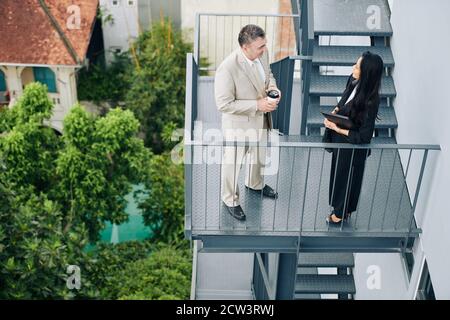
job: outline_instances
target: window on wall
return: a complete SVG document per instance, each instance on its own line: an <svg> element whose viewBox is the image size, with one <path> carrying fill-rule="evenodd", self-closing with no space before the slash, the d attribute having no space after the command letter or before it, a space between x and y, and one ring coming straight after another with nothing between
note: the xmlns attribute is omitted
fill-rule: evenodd
<svg viewBox="0 0 450 320"><path fill-rule="evenodd" d="M128 5L128 6L133 7L135 6L136 1L134 0L126 0Z"/></svg>
<svg viewBox="0 0 450 320"><path fill-rule="evenodd" d="M57 92L56 85L55 75L53 71L49 68L45 67L34 67L33 70L34 77L35 81L37 81L48 86L48 91L52 93L56 93Z"/></svg>
<svg viewBox="0 0 450 320"><path fill-rule="evenodd" d="M111 0L111 4L113 7L117 7L120 6L120 0Z"/></svg>
<svg viewBox="0 0 450 320"><path fill-rule="evenodd" d="M7 91L6 81L4 73L1 69L0 71L0 91Z"/></svg>
<svg viewBox="0 0 450 320"><path fill-rule="evenodd" d="M425 260L421 277L417 294L416 299L417 300L436 300L432 283L427 263Z"/></svg>

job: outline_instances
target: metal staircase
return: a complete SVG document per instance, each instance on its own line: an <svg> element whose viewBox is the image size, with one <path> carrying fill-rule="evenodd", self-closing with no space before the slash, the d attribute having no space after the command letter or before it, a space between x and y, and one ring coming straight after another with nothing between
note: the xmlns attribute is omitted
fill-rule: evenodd
<svg viewBox="0 0 450 320"><path fill-rule="evenodd" d="M405 252L413 247L414 242L421 232L415 221L415 212L429 151L441 150L437 145L397 145L395 139L395 130L398 126L393 103L396 93L391 71L395 64L389 44L392 35L387 0L292 0L293 15L283 16L291 19L296 31L297 44L295 54L272 63L273 73L285 98L273 116L274 126L280 133L274 159L278 156L277 171L264 177L267 184L275 187L280 195L275 201L247 192L241 192L241 202L248 218L245 222L237 221L224 211L221 202L221 164L215 160L225 146L206 134L208 130L220 130L220 114L211 108L214 104L214 77L200 74L208 68L201 66L201 24L207 35L211 32L208 21L215 15L197 16L195 54L187 55L185 129L188 134L184 139L185 173L185 234L188 239L202 241L202 253L254 253L250 290L257 300L321 299L326 298L352 299L357 291L352 273L355 263L353 253L384 252ZM340 227L327 225L325 219L329 212L327 182L330 172L331 156L325 152L321 139L323 120L320 109L331 110L344 90L349 73L331 74L327 69L352 66L366 49L378 54L384 59L385 71L381 91L382 100L375 135L371 145L372 154L367 163L357 214ZM422 157L420 171L411 178L409 167L413 152ZM350 46L355 41L342 41L347 36L363 36L364 45ZM339 37L339 45L326 44L320 37ZM379 28L370 28L372 15L378 16ZM346 144L334 144L339 149L366 147ZM298 76L294 61L301 61L301 82ZM229 22L247 23L240 14L238 20L231 16ZM216 273L224 264L216 260L217 266L209 265ZM241 268L240 261L233 260L229 263L236 269ZM242 170L238 182L240 187L245 184ZM418 182L410 190L407 179ZM249 21L257 20L258 16L248 16Z"/></svg>
<svg viewBox="0 0 450 320"><path fill-rule="evenodd" d="M321 294L338 294L340 299L350 299L356 291L354 279L352 273L352 269L354 266L354 258L352 253L335 253L328 252L324 253L299 253L294 299L298 300L313 299L321 299ZM336 274L319 274L318 268L336 268Z"/></svg>
<svg viewBox="0 0 450 320"><path fill-rule="evenodd" d="M320 135L323 124L323 118L319 111L329 111L333 109L337 101L328 97L339 97L343 92L348 76L327 75L322 72L325 67L333 67L352 66L362 53L369 50L380 55L385 63L385 75L382 82L381 94L382 98L379 113L380 120L376 124L376 136L393 138L387 142L395 142L394 131L398 125L392 102L396 95L395 83L390 75L395 63L389 44L392 30L389 20L389 10L387 1L383 0L370 1L362 0L317 0L311 2L313 14L308 18L314 20L310 25L314 26L312 44L308 46L303 45L303 54L312 56L311 66L303 69L303 79L308 85L304 94L303 115L305 119L301 134L314 135ZM326 45L319 45L320 37L332 37L334 36L361 36L370 37L370 46ZM370 25L371 19L376 19L374 27ZM309 1L300 1L305 3Z"/></svg>
<svg viewBox="0 0 450 320"><path fill-rule="evenodd" d="M292 6L300 9L302 20L300 24L300 34L302 54L311 57L310 62L305 62L302 72L303 88L303 102L301 134L312 136L320 136L323 126L323 117L320 111L331 111L335 106L346 85L348 75L329 75L321 71L328 67L341 67L352 66L365 50L381 55L385 65L385 74L382 81L381 93L381 101L375 135L383 139L375 139L379 143L395 143L394 131L398 125L392 102L396 95L395 83L390 75L395 63L389 44L392 30L389 20L389 8L386 0L318 0L312 1L302 0ZM294 299L321 299L321 294L337 294L339 299L352 299L356 291L352 270L354 266L354 258L352 253L335 253L331 252L311 253L300 252L296 277ZM328 37L331 43L331 36L365 36L370 37L370 46L327 45L320 45L320 37ZM377 14L376 18L377 28L373 29L368 28L368 23L370 8ZM318 268L336 268L336 274L318 274ZM307 30L313 26L313 31Z"/></svg>

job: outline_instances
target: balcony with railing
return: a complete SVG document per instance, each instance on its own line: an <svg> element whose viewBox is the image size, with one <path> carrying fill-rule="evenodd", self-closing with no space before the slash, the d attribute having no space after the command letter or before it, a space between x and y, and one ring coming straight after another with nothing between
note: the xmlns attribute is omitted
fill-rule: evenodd
<svg viewBox="0 0 450 320"><path fill-rule="evenodd" d="M187 56L187 76L185 122L185 233L187 238L202 240L204 251L265 252L288 252L309 251L394 252L410 248L421 231L416 224L414 216L429 154L440 149L437 145L398 145L391 138L375 137L370 145L323 144L320 136L309 136L293 134L293 126L302 127L302 101L308 99L310 77L306 74L311 68L312 59L308 47L304 47L304 51L298 49L297 43L305 43L309 46L313 46L314 35L308 34L308 18L312 14L307 12L303 15L237 16L199 14L197 18L195 52ZM262 194L250 192L244 186L245 167L239 177L240 201L247 218L243 223L235 219L226 211L221 199L221 164L224 147L241 147L252 143L224 142L220 134L221 118L214 100L214 80L212 76L217 66L233 49L231 35L237 35L241 27L249 23L256 23L266 28L269 51L273 60L272 69L283 94L283 100L274 116L276 130L270 134L267 144L259 144L260 148L265 148L269 165L266 169L264 182L274 188L280 194L277 199L262 198ZM330 211L329 196L333 194L334 182L330 183L331 167L331 156L325 148L352 150L353 155L361 149L372 154L367 158L357 209L349 219L336 226L327 224L325 220ZM297 34L279 30L282 23L303 32ZM204 57L212 57L211 63L203 65ZM297 71L302 71L302 80ZM276 42L272 39L278 38L282 39ZM347 188L346 194L353 192Z"/></svg>

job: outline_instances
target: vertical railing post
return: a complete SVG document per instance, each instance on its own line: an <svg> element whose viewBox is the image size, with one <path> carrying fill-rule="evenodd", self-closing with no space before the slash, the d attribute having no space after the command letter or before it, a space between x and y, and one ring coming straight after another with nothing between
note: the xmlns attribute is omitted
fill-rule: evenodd
<svg viewBox="0 0 450 320"><path fill-rule="evenodd" d="M200 53L200 20L201 16L198 12L196 15L195 30L194 49L194 56L195 60L199 65Z"/></svg>
<svg viewBox="0 0 450 320"><path fill-rule="evenodd" d="M300 223L301 225L301 230L303 225L304 212L306 200L307 192L307 187L309 172L309 168L311 152L311 147L309 147L308 150L308 158L306 166L306 170L304 187L303 200L302 208L300 213L301 217Z"/></svg>
<svg viewBox="0 0 450 320"><path fill-rule="evenodd" d="M302 19L301 23L302 29L302 49L301 51L304 56L313 56L314 38L313 1L309 0L302 0L302 10L301 15ZM312 60L307 60L302 62L302 79L303 83L302 90L302 109L300 133L302 135L306 135L306 129L308 113L309 103L310 88L311 82L312 64Z"/></svg>
<svg viewBox="0 0 450 320"><path fill-rule="evenodd" d="M394 230L398 229L397 228L398 220L400 214L401 206L403 200L404 190L407 189L407 180L409 169L412 153L413 149L410 149L407 165L406 170L404 174L404 180L402 186L402 190L400 198L399 205L397 211L396 218L394 226Z"/></svg>
<svg viewBox="0 0 450 320"><path fill-rule="evenodd" d="M405 244L406 245L412 230L412 225L414 221L415 213L416 208L420 190L421 189L422 181L425 169L427 159L428 155L428 149L425 149L424 152L421 168L416 188L415 193L413 204L411 212L411 217L409 225L408 235L408 239L406 239Z"/></svg>
<svg viewBox="0 0 450 320"><path fill-rule="evenodd" d="M185 174L184 172L185 180L185 224L186 236L190 237L193 227L193 215L192 211L193 199L193 170L194 148L192 143L193 129L194 121L196 117L197 101L197 69L195 61L192 54L188 53L186 59L186 98L185 103L186 107L185 118L185 138L184 136L185 144L184 156Z"/></svg>

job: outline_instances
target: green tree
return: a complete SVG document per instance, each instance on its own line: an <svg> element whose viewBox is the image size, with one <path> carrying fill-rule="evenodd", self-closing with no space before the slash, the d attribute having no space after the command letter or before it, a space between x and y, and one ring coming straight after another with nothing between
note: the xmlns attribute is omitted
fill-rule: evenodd
<svg viewBox="0 0 450 320"><path fill-rule="evenodd" d="M97 289L99 293L98 297L102 299L118 299L118 288L121 284L117 278L119 273L121 278L128 276L130 278L136 277L136 274L123 274L123 271L129 263L139 260L147 258L150 254L154 246L152 242L148 241L130 241L116 244L106 243L98 243L96 247L89 255L91 258L89 266L85 276L92 284L93 287Z"/></svg>
<svg viewBox="0 0 450 320"><path fill-rule="evenodd" d="M83 281L80 290L69 290L66 285L68 276L66 272L68 265L78 265L83 273L89 260L82 250L87 242L87 232L82 225L75 226L68 232L64 230L64 215L57 203L51 201L43 194L37 195L30 189L8 186L0 182L0 267L0 299L68 299L76 296L88 298L97 296L97 292L93 288L89 280Z"/></svg>
<svg viewBox="0 0 450 320"><path fill-rule="evenodd" d="M129 79L132 68L131 62L127 53L122 54L116 54L112 62L108 67L104 61L100 61L96 64L90 64L89 69L83 68L78 74L78 99L92 101L97 104L107 101L111 106L116 106L125 100L125 95L129 88Z"/></svg>
<svg viewBox="0 0 450 320"><path fill-rule="evenodd" d="M165 153L161 155L154 155L151 160L151 164L149 167L149 177L146 183L146 195L145 199L139 206L142 211L144 223L151 228L154 240L166 243L177 243L183 240L184 236L184 173L183 166L173 163L170 154Z"/></svg>
<svg viewBox="0 0 450 320"><path fill-rule="evenodd" d="M145 144L155 152L159 154L166 150L161 135L166 125L171 122L179 128L184 127L185 77L186 54L192 50L192 46L183 40L181 32L175 30L169 20L163 20L153 24L151 29L139 36L132 52L136 52L135 59L135 67L130 79L130 88L126 95L126 107L133 111L141 124L141 130L145 137Z"/></svg>
<svg viewBox="0 0 450 320"><path fill-rule="evenodd" d="M177 249L170 246L164 245L153 251L148 258L135 261L127 264L122 271L114 278L116 285L112 287L115 288L119 299L126 300L172 300L189 299L191 283L192 263L192 258L189 250L185 249Z"/></svg>
<svg viewBox="0 0 450 320"><path fill-rule="evenodd" d="M139 124L130 111L119 109L113 109L104 117L94 119L80 106L74 106L64 122L65 132L63 137L64 147L60 152L56 166L56 173L59 177L55 195L66 209L68 224L82 222L87 225L90 240L94 241L98 239L99 232L104 228L104 222L109 221L116 224L121 224L127 220L127 216L124 211L126 204L125 197L132 189L132 184L139 184L146 179L151 153L145 148L142 140L136 137Z"/></svg>
<svg viewBox="0 0 450 320"><path fill-rule="evenodd" d="M53 106L48 97L46 87L35 82L26 87L23 95L13 109L0 112L0 183L1 187L0 228L0 255L1 275L0 297L23 298L67 298L77 293L73 291L69 292L65 289L66 268L68 264L78 265L83 268L89 268L89 263L81 251L87 242L96 240L106 220L117 224L126 220L124 197L131 191L131 185L146 181L151 153L144 146L143 141L137 138L139 124L132 112L114 108L103 118L93 118L80 106L74 106L64 121L64 136L59 136L45 125L51 115ZM83 287L89 290L88 280ZM92 293L84 293L90 297Z"/></svg>

